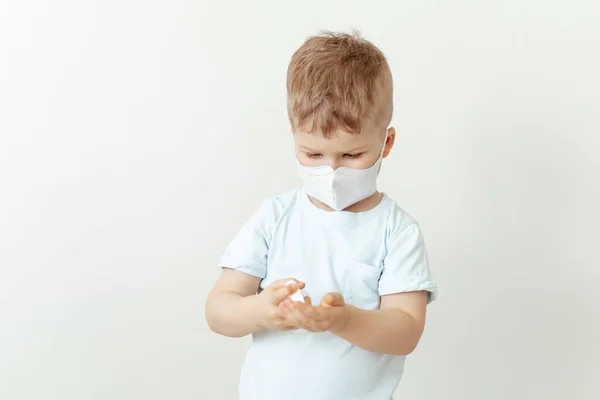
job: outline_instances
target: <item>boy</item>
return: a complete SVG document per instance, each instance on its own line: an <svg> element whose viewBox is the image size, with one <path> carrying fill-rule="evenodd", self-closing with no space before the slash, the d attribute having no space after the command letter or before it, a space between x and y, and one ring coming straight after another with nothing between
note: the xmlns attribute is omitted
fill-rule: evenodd
<svg viewBox="0 0 600 400"><path fill-rule="evenodd" d="M430 276L423 238L416 222L386 195L376 191L376 179L383 159L390 153L395 141L395 128L388 128L392 114L392 76L385 57L378 48L356 35L326 33L307 40L292 57L287 74L288 113L293 133L299 172L305 187L267 200L234 238L221 259L223 272L206 300L206 316L212 331L231 337L254 336L243 367L239 388L241 400L390 400L402 376L405 356L414 350L424 329L426 305L435 298L436 287ZM299 289L311 295L300 302L289 298Z"/></svg>

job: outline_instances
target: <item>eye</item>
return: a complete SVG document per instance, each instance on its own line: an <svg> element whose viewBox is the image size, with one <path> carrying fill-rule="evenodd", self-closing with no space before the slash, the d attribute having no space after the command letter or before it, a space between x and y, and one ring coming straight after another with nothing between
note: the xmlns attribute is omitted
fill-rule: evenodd
<svg viewBox="0 0 600 400"><path fill-rule="evenodd" d="M344 154L344 157L351 159L355 159L360 158L360 156L364 153L359 153L355 154Z"/></svg>
<svg viewBox="0 0 600 400"><path fill-rule="evenodd" d="M306 153L306 156L309 158L318 158L322 157L322 154L320 153Z"/></svg>

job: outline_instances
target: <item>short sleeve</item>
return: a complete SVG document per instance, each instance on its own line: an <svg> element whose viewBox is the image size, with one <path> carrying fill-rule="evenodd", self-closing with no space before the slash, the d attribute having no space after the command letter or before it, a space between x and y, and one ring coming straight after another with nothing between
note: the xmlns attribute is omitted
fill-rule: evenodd
<svg viewBox="0 0 600 400"><path fill-rule="evenodd" d="M428 291L428 303L432 302L437 296L437 290L436 285L431 276L423 236L417 223L413 222L396 233L392 232L387 242L387 253L384 260L383 269L379 284L379 295L386 295L406 292L421 291Z"/></svg>
<svg viewBox="0 0 600 400"><path fill-rule="evenodd" d="M272 232L276 222L275 210L271 201L265 201L258 210L244 225L238 232L226 249L220 259L220 266L223 268L231 268L262 279L266 276L269 245Z"/></svg>

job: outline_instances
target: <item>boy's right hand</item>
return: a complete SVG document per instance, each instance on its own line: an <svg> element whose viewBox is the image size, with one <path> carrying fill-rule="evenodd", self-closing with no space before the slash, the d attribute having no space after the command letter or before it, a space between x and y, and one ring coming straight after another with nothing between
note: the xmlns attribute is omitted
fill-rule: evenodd
<svg viewBox="0 0 600 400"><path fill-rule="evenodd" d="M285 315L279 305L283 301L290 295L297 290L304 288L305 284L295 279L290 278L278 280L274 282L258 294L256 297L258 316L259 319L258 324L263 328L282 331L289 330L298 329L297 323ZM291 280L295 281L295 284L286 284Z"/></svg>

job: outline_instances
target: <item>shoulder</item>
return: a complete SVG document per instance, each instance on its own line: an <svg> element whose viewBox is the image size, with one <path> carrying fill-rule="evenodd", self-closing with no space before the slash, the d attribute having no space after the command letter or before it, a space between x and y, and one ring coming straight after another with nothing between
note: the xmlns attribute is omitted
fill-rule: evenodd
<svg viewBox="0 0 600 400"><path fill-rule="evenodd" d="M386 195L387 206L388 212L386 224L386 229L388 238L397 236L402 234L402 232L419 232L419 227L418 222L409 213L399 206L396 201Z"/></svg>
<svg viewBox="0 0 600 400"><path fill-rule="evenodd" d="M258 212L262 218L265 218L275 222L279 220L286 214L297 208L301 200L302 190L298 188L273 196L269 197L263 201Z"/></svg>
<svg viewBox="0 0 600 400"><path fill-rule="evenodd" d="M263 202L263 206L266 206L281 210L289 207L296 203L300 198L302 190L301 188L296 188L285 192L268 198Z"/></svg>

